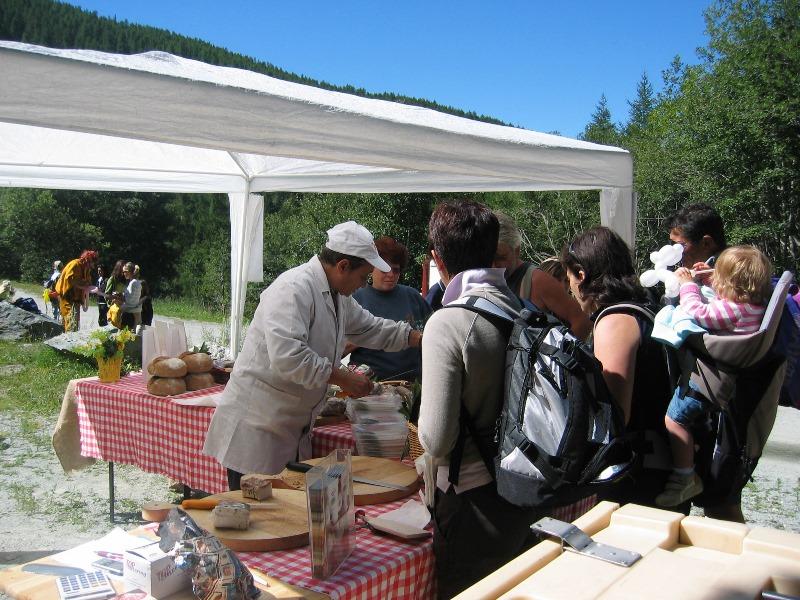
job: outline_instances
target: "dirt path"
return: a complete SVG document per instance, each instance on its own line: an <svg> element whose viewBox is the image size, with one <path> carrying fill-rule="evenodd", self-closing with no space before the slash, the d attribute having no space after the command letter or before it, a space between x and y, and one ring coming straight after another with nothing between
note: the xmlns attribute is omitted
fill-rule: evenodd
<svg viewBox="0 0 800 600"><path fill-rule="evenodd" d="M184 320L188 346L200 346L204 341L217 343L228 333L224 331L224 326L219 323L204 322L193 320ZM81 313L80 330L90 330L96 328L98 321L98 309L96 304L90 303L86 311ZM46 305L41 295L37 296L24 291L18 291L14 298L22 296L34 298L41 312L52 318L52 306ZM155 314L153 319L171 319Z"/></svg>

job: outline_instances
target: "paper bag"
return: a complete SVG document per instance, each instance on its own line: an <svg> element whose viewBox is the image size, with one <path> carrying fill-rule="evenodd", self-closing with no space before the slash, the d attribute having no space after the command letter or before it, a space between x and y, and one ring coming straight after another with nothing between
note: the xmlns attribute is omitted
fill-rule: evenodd
<svg viewBox="0 0 800 600"><path fill-rule="evenodd" d="M165 355L169 357L177 357L188 350L185 328L183 321L175 319L169 322L167 346Z"/></svg>
<svg viewBox="0 0 800 600"><path fill-rule="evenodd" d="M156 319L152 328L146 328L142 334L142 366L148 380L151 376L146 370L152 359L160 356L169 357L177 357L188 349L184 323L178 319L169 321Z"/></svg>
<svg viewBox="0 0 800 600"><path fill-rule="evenodd" d="M142 369L148 382L151 376L147 368L150 363L155 357L160 356L157 341L156 329L147 326L141 333L142 345Z"/></svg>

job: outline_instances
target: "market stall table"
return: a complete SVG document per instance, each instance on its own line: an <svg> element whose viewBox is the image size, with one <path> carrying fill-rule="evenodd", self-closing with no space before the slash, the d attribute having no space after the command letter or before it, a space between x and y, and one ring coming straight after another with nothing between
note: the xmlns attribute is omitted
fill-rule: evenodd
<svg viewBox="0 0 800 600"><path fill-rule="evenodd" d="M335 599L378 598L391 598L405 600L432 598L435 590L434 563L431 539L410 542L376 534L364 528L356 530L357 544L353 552L336 572L326 580L311 578L310 551L308 546L291 550L267 552L237 552L238 555L247 566L289 585L323 594ZM23 600L57 600L56 586L49 582L55 578L46 576L20 572L18 567L0 573L0 589L11 596ZM369 516L375 516L400 507L406 500L363 507Z"/></svg>
<svg viewBox="0 0 800 600"><path fill-rule="evenodd" d="M144 374L137 373L126 376L114 383L101 383L96 377L70 382L61 415L72 410L69 390L74 390L74 405L80 437L79 455L109 462L109 497L112 520L114 503L113 466L115 462L135 465L147 472L163 474L191 488L217 494L228 489L226 471L215 459L202 453L203 442L214 411L214 406L182 405L176 401L207 402L224 389L221 385L172 397L158 397L147 393ZM314 458L324 456L337 448L355 448L354 440L348 424L338 424L313 429L312 449ZM69 464L60 453L62 464Z"/></svg>
<svg viewBox="0 0 800 600"><path fill-rule="evenodd" d="M434 596L434 561L431 538L419 541L401 541L390 536L376 534L367 529L357 529L357 547L335 574L323 581L311 577L310 553L308 546L291 550L260 553L240 552L239 555L248 566L258 569L286 583L326 594L333 598L392 598L400 600L424 599ZM368 516L376 516L400 507L407 499L384 504L363 506Z"/></svg>

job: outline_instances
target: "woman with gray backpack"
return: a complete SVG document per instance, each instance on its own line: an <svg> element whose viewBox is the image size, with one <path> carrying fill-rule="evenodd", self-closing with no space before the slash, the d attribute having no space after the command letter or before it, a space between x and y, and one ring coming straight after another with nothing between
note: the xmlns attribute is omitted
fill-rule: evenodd
<svg viewBox="0 0 800 600"><path fill-rule="evenodd" d="M532 546L537 540L529 526L543 516L552 515L569 522L593 506L594 498L583 499L558 509L516 505L500 495L495 480L491 453L496 453L495 435L497 423L504 409L506 357L510 328L490 316L471 310L461 303L477 297L506 313L519 314L524 305L507 285L502 268L491 268L497 246L499 224L489 207L473 202L439 204L434 211L429 224L429 237L434 261L446 286L442 300L443 306L428 319L422 351L422 391L418 429L420 441L424 449L426 501L432 508L434 525L434 550L439 598L450 598L491 573Z"/></svg>

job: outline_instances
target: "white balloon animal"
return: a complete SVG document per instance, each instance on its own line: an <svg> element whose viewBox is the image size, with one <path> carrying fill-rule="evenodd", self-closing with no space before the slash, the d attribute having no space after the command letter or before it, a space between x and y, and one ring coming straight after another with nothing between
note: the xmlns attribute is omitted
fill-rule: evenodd
<svg viewBox="0 0 800 600"><path fill-rule="evenodd" d="M684 249L681 244L669 244L650 254L650 258L654 265L654 269L646 270L640 277L641 284L646 287L651 287L655 285L660 281L665 284L665 295L668 297L674 297L678 296L680 287L679 283L674 273L667 268L676 264L681 261Z"/></svg>

